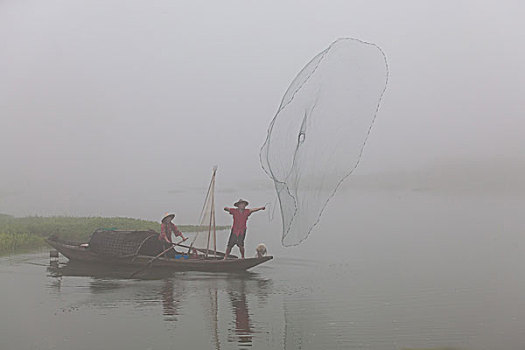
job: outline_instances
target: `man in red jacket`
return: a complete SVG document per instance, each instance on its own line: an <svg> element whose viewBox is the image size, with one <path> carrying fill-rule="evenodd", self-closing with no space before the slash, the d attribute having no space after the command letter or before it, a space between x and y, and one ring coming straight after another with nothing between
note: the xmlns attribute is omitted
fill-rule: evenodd
<svg viewBox="0 0 525 350"><path fill-rule="evenodd" d="M244 241L246 233L248 217L253 213L261 210L265 210L265 207L262 207L251 209L246 208L249 203L246 201L241 199L234 204L235 208L231 208L225 207L224 210L230 213L233 217L233 224L230 236L228 241L226 253L224 259L226 259L229 255L233 246L238 245L242 258L246 257L245 256Z"/></svg>

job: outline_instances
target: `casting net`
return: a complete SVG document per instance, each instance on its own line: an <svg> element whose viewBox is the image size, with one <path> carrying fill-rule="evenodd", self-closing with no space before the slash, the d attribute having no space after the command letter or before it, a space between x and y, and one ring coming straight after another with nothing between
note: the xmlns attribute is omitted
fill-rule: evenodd
<svg viewBox="0 0 525 350"><path fill-rule="evenodd" d="M262 167L274 182L281 210L283 228L282 243L286 246L296 245L305 240L320 219L324 209L339 187L343 180L353 172L358 165L388 80L388 69L386 57L381 49L376 45L355 39L339 39L312 59L300 72L292 82L283 97L277 112L269 126L267 138L261 150L260 156Z"/></svg>

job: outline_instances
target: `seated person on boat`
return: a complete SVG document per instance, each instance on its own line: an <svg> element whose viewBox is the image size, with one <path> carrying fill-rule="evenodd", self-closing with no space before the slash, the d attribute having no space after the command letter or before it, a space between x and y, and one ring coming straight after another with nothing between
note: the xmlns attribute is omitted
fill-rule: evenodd
<svg viewBox="0 0 525 350"><path fill-rule="evenodd" d="M172 243L172 233L177 237L181 237L183 242L184 241L188 240L172 221L176 215L167 213L166 213L161 222L161 232L159 236L159 240L164 241L168 243Z"/></svg>
<svg viewBox="0 0 525 350"><path fill-rule="evenodd" d="M162 242L165 249L169 248L169 246L173 244L172 237L172 233L177 237L181 237L183 242L184 241L188 240L172 221L176 215L174 214L166 213L161 221L161 232L159 235L158 239ZM166 253L165 257L174 257L178 253L175 248Z"/></svg>

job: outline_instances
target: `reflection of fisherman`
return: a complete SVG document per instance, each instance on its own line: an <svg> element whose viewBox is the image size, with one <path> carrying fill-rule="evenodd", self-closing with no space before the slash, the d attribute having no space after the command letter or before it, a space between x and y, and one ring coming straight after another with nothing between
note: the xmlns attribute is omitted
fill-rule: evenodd
<svg viewBox="0 0 525 350"><path fill-rule="evenodd" d="M175 214L166 213L163 218L161 222L161 232L159 236L159 240L164 241L168 243L172 243L172 233L177 237L182 237L183 242L187 239L172 221L175 216Z"/></svg>
<svg viewBox="0 0 525 350"><path fill-rule="evenodd" d="M237 245L241 253L241 257L244 258L245 254L244 245L244 241L246 233L247 226L247 222L248 218L251 214L260 210L265 210L265 207L261 207L252 209L245 208L249 203L246 201L241 199L234 204L235 208L231 208L225 207L224 210L230 213L233 217L233 224L230 236L228 241L227 248L224 259L226 259L229 255L233 246Z"/></svg>
<svg viewBox="0 0 525 350"><path fill-rule="evenodd" d="M166 316L173 316L177 315L177 309L174 302L174 298L173 294L174 290L173 285L173 281L166 279L163 287L161 291L162 299L163 310L163 314Z"/></svg>
<svg viewBox="0 0 525 350"><path fill-rule="evenodd" d="M165 316L167 321L176 321L179 314L179 307L185 291L183 287L179 285L175 286L174 283L181 283L173 279L166 279L162 288L160 292L162 300L163 311L163 315Z"/></svg>
<svg viewBox="0 0 525 350"><path fill-rule="evenodd" d="M252 342L252 337L253 331L251 325L250 317L246 295L245 288L245 281L243 281L238 291L233 290L229 292L230 299L234 313L235 317L235 332L239 337L239 341L240 345L250 345Z"/></svg>

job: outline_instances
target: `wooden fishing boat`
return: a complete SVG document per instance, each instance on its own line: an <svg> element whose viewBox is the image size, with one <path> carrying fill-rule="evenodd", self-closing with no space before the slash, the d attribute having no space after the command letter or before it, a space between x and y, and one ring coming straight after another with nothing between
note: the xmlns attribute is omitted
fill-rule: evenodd
<svg viewBox="0 0 525 350"><path fill-rule="evenodd" d="M272 256L257 257L241 259L235 258L229 258L226 260L219 256L214 256L212 251L209 255L201 254L197 257L190 258L185 255L179 258L167 257L160 257L151 263L151 268L162 268L177 271L195 271L218 272L234 272L245 271L272 259ZM55 238L47 238L47 243L70 260L97 264L109 267L116 265L122 266L125 265L137 266L137 268L146 267L155 256L138 254L131 256L112 256L94 251L86 244L62 241Z"/></svg>
<svg viewBox="0 0 525 350"><path fill-rule="evenodd" d="M272 256L266 256L241 259L231 255L227 259L223 259L225 254L216 250L215 199L214 201L215 180L217 168L215 166L200 218L199 226L204 230L196 233L188 247L177 243L177 248L187 249L187 252L180 252L158 240L159 233L151 230L146 231L134 230L99 229L94 232L89 242L85 243L68 242L55 237L48 238L47 243L70 260L105 265L109 267L116 265L129 265L141 268L161 268L173 270L188 270L214 272L228 272L245 271L272 259Z"/></svg>

